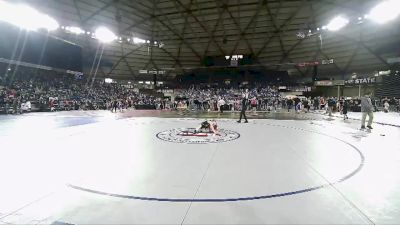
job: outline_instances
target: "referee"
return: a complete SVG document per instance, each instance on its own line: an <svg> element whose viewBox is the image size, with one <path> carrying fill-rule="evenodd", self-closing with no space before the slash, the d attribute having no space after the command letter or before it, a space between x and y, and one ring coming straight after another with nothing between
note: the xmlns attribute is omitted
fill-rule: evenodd
<svg viewBox="0 0 400 225"><path fill-rule="evenodd" d="M243 97L242 100L242 106L240 114L240 119L236 122L241 123L242 116L244 117L245 121L244 123L248 123L248 121L245 113L247 108L247 102L248 102L247 98Z"/></svg>

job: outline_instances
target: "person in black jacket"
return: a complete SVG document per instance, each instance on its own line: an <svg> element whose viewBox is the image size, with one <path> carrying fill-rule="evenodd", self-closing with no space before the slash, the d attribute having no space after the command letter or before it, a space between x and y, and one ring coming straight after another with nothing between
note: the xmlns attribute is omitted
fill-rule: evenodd
<svg viewBox="0 0 400 225"><path fill-rule="evenodd" d="M306 99L303 99L302 103L303 107L305 110L305 112L309 112L310 108L310 106L308 100L309 99L304 98Z"/></svg>
<svg viewBox="0 0 400 225"><path fill-rule="evenodd" d="M248 123L248 121L245 113L247 106L247 102L249 101L245 98L243 98L242 101L242 106L240 114L240 119L236 122L241 123L242 116L244 117L245 121L244 123Z"/></svg>
<svg viewBox="0 0 400 225"><path fill-rule="evenodd" d="M293 104L293 100L290 98L289 97L286 101L288 111L289 113L291 109Z"/></svg>
<svg viewBox="0 0 400 225"><path fill-rule="evenodd" d="M113 111L117 112L118 104L118 102L115 98L114 101L113 100L112 105L111 112L115 112Z"/></svg>
<svg viewBox="0 0 400 225"><path fill-rule="evenodd" d="M344 117L344 120L348 119L347 113L348 113L349 104L347 100L344 100L343 103L342 113Z"/></svg>
<svg viewBox="0 0 400 225"><path fill-rule="evenodd" d="M320 103L319 98L316 98L315 96L313 105L314 109L313 107L314 111L315 111L319 109L319 105Z"/></svg>

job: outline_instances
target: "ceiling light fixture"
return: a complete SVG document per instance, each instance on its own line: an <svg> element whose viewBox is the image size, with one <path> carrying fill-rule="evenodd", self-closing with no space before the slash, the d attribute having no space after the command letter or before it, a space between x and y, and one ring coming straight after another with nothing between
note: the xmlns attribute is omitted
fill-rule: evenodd
<svg viewBox="0 0 400 225"><path fill-rule="evenodd" d="M142 44L146 43L146 40L135 37L133 39L133 43L136 44Z"/></svg>
<svg viewBox="0 0 400 225"><path fill-rule="evenodd" d="M112 31L105 27L101 27L97 28L94 34L96 39L103 43L109 43L117 39L118 38Z"/></svg>
<svg viewBox="0 0 400 225"><path fill-rule="evenodd" d="M395 19L396 18L400 15L400 1L398 0L386 0L388 1L384 1L373 8L368 15L368 18L373 21L380 24L383 24Z"/></svg>
<svg viewBox="0 0 400 225"><path fill-rule="evenodd" d="M328 30L333 31L337 31L345 27L349 22L349 20L341 16L338 16L336 17L330 21L330 22L326 27Z"/></svg>
<svg viewBox="0 0 400 225"><path fill-rule="evenodd" d="M78 27L69 27L68 31L75 34L79 35L85 33L85 31Z"/></svg>
<svg viewBox="0 0 400 225"><path fill-rule="evenodd" d="M14 25L23 29L30 30L47 29L48 31L52 31L58 29L59 25L57 21L49 16L41 13L27 5L19 4L11 4L4 1L0 1L0 20Z"/></svg>

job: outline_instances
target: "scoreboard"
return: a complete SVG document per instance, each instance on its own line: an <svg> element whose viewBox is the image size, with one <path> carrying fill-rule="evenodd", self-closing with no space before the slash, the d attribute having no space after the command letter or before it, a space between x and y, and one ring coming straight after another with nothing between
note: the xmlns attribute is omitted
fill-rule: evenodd
<svg viewBox="0 0 400 225"><path fill-rule="evenodd" d="M250 54L251 55L239 55L219 56L209 56L205 57L203 61L203 65L207 67L238 67L244 65L250 65L257 64L257 61L254 56Z"/></svg>

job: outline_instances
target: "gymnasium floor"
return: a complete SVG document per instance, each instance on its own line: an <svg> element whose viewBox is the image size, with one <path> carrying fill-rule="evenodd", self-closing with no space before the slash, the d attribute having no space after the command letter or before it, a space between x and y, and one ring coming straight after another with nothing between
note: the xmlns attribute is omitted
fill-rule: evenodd
<svg viewBox="0 0 400 225"><path fill-rule="evenodd" d="M0 116L0 224L233 224L400 224L400 127L376 124L371 132L358 130L360 124L356 119L345 121L337 117L326 117L319 114L259 113L247 124L236 124L237 114L195 113L182 114L156 111L130 111L114 114L104 111L85 112L33 113L20 116ZM221 136L185 137L178 135L182 129L197 127L204 117L216 117L221 128ZM382 119L377 113L376 120Z"/></svg>

